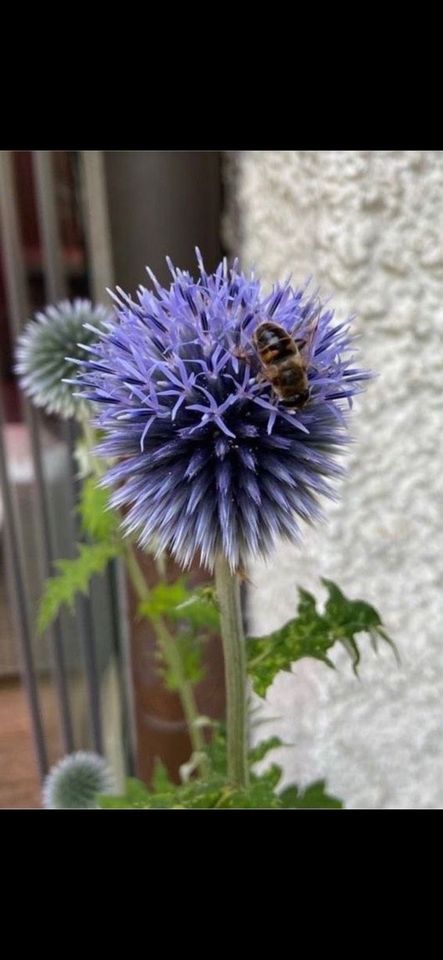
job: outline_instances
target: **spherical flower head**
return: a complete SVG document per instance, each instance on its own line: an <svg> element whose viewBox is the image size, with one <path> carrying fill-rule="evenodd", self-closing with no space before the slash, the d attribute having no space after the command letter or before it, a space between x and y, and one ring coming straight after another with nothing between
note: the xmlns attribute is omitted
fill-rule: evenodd
<svg viewBox="0 0 443 960"><path fill-rule="evenodd" d="M116 317L106 327L83 366L80 394L102 410L96 422L107 435L96 452L116 460L103 482L116 488L110 503L127 511L122 525L127 533L137 532L142 548L154 540L159 550L168 550L185 567L198 555L202 563L212 569L217 553L224 553L233 571L244 566L251 555L267 556L278 538L299 539L301 519L309 522L320 518L319 495L335 496L331 481L343 474L335 455L348 440L346 409L369 375L356 367L350 350L349 322L334 324L334 313L305 289L293 289L289 282L276 285L266 296L254 274L246 276L235 263L229 271L225 260L212 276L207 274L198 251L199 279L169 265L173 277L169 289L162 287L148 269L154 289L139 288L136 303L118 288ZM270 379L269 363L264 364L254 333L262 323L275 323L288 334L297 358L302 357L308 380L308 391L289 405Z"/></svg>
<svg viewBox="0 0 443 960"><path fill-rule="evenodd" d="M43 788L43 804L46 809L94 809L98 808L97 799L98 795L111 793L115 788L114 777L105 759L96 753L84 751L79 751L66 756L53 767L45 780Z"/></svg>
<svg viewBox="0 0 443 960"><path fill-rule="evenodd" d="M103 324L111 315L109 310L101 305L94 306L88 299L77 299L72 302L66 300L48 307L27 324L17 343L15 372L19 375L21 387L37 407L43 407L48 414L56 414L64 419L75 417L80 419L90 413L90 405L85 401L73 396L72 387L68 381L76 375L79 361L84 358L84 351L79 345L79 341L88 346L97 340L97 332L92 328L104 329Z"/></svg>

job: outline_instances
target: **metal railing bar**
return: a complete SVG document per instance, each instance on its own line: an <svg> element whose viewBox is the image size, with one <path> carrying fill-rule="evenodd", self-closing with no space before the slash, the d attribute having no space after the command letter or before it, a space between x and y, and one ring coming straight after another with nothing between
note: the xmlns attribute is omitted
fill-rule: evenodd
<svg viewBox="0 0 443 960"><path fill-rule="evenodd" d="M91 285L93 298L97 302L103 302L106 295L106 287L112 284L114 275L110 224L106 188L106 182L103 155L101 151L82 151L81 155L82 173L82 190L85 215L86 235L90 263Z"/></svg>
<svg viewBox="0 0 443 960"><path fill-rule="evenodd" d="M12 580L15 596L16 619L19 633L23 683L26 691L31 718L32 736L40 776L42 780L48 771L48 760L45 742L44 730L40 708L38 683L35 672L32 645L32 632L28 598L26 594L24 564L20 546L20 539L16 524L16 517L10 489L4 438L5 419L2 394L0 389L0 484L3 502L5 528L12 571Z"/></svg>
<svg viewBox="0 0 443 960"><path fill-rule="evenodd" d="M106 175L103 152L99 151L82 151L80 156L81 170L81 180L80 184L88 252L92 294L96 303L105 301L106 288L112 286L114 279L114 267L112 249L112 240L106 182ZM123 718L127 742L125 743L127 768L129 773L134 772L136 753L136 729L134 696L130 660L130 632L127 617L128 600L126 579L121 561L117 559L110 562L108 569L109 592L113 609L112 614L114 629L114 649L117 659Z"/></svg>
<svg viewBox="0 0 443 960"><path fill-rule="evenodd" d="M47 299L52 302L59 300L66 294L66 285L63 269L61 241L57 211L53 159L51 151L34 151L33 156L38 202L39 223L42 235L45 270L45 283ZM95 650L95 637L90 596L79 596L75 602L76 624L79 634L85 665L89 710L89 720L93 745L97 752L102 753L103 740L100 705L100 691ZM76 511L79 491L79 484L75 477L74 456L76 437L76 424L71 421L63 424L63 437L67 445L68 461L68 492L70 507L70 520L71 540L74 545L81 537Z"/></svg>
<svg viewBox="0 0 443 960"><path fill-rule="evenodd" d="M53 159L51 151L33 151L32 156L35 181L38 219L41 237L45 275L45 288L47 301L52 303L65 297L67 289L63 266L61 240L57 212Z"/></svg>
<svg viewBox="0 0 443 960"><path fill-rule="evenodd" d="M79 627L85 665L91 734L94 749L101 754L103 750L103 735L101 713L101 702L99 676L96 654L94 625L93 620L91 599L80 595L75 602L76 620ZM72 526L72 538L74 542L81 539L81 531L77 513L75 507L79 499L80 482L72 469L70 475L70 498L73 508L71 516ZM69 450L75 450L78 428L74 420L69 420L66 425Z"/></svg>
<svg viewBox="0 0 443 960"><path fill-rule="evenodd" d="M134 688L130 658L130 645L131 641L128 612L128 601L124 566L119 558L110 562L109 579L110 593L113 606L113 616L120 624L120 630L114 629L114 650L118 666L118 675L125 743L124 744L126 756L127 772L129 776L134 776L136 768L136 737Z"/></svg>
<svg viewBox="0 0 443 960"><path fill-rule="evenodd" d="M36 411L31 408L25 414L30 435L31 449L34 466L35 485L37 496L43 560L43 573L45 581L54 574L51 544L51 531L48 507L47 494L44 477L42 452L38 418ZM64 750L69 753L74 749L74 740L69 691L67 680L65 659L63 643L63 635L60 623L56 620L49 634L52 638L54 655L54 677L59 705L60 725L62 733Z"/></svg>
<svg viewBox="0 0 443 960"><path fill-rule="evenodd" d="M15 189L11 153L7 151L0 151L0 207L6 292L13 332L17 337L29 315L29 306L27 293L25 269L19 235L18 220L15 202ZM35 513L39 534L36 542L39 546L44 578L52 575L51 539L42 461L42 453L37 414L27 398L23 396L23 409L30 440L34 471L37 508ZM60 624L56 622L49 634L52 641L55 683L59 706L59 718L64 749L67 753L72 751L74 744L68 689L66 679L62 634Z"/></svg>

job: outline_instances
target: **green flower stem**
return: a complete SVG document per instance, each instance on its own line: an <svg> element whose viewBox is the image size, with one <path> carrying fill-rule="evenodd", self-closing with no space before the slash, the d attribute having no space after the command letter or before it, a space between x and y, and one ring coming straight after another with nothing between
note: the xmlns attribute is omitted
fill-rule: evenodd
<svg viewBox="0 0 443 960"><path fill-rule="evenodd" d="M224 654L227 706L227 747L228 779L233 786L244 788L248 786L249 773L247 759L246 684L246 661L245 642L240 601L240 583L238 577L232 574L225 557L219 554L215 566L215 581L220 613L221 629Z"/></svg>
<svg viewBox="0 0 443 960"><path fill-rule="evenodd" d="M153 620L158 642L167 663L177 678L177 687L182 707L189 731L193 752L199 756L198 766L202 777L207 777L209 770L208 760L205 751L205 742L202 730L198 725L198 711L194 696L192 685L184 674L183 664L179 649L174 638L167 628L163 619L159 617Z"/></svg>
<svg viewBox="0 0 443 960"><path fill-rule="evenodd" d="M208 762L205 752L205 742L203 733L197 722L199 716L192 685L185 676L180 651L163 618L150 618L153 625L158 645L168 666L174 673L177 678L177 689L188 728L192 746L193 753L197 753L200 757L198 765L202 778L208 775ZM149 597L149 591L142 571L135 555L133 547L129 544L124 545L124 555L129 575L140 602L148 601Z"/></svg>
<svg viewBox="0 0 443 960"><path fill-rule="evenodd" d="M140 603L147 602L150 598L150 592L145 580L144 575L135 554L134 549L130 542L123 542L123 554L126 564L129 576Z"/></svg>

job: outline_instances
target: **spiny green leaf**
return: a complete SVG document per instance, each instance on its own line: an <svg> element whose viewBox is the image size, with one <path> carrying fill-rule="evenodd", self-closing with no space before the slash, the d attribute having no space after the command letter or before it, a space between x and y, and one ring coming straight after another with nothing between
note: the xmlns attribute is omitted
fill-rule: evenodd
<svg viewBox="0 0 443 960"><path fill-rule="evenodd" d="M304 808L315 809L342 809L343 805L340 800L330 795L326 791L326 782L323 780L314 782L303 790L299 790L296 786L291 786L287 788L279 795L279 799L282 805L287 808L298 809Z"/></svg>
<svg viewBox="0 0 443 960"><path fill-rule="evenodd" d="M150 592L149 599L140 604L139 609L141 615L154 619L159 616L170 615L172 610L179 604L186 600L188 596L184 578L180 578L172 583L161 582L154 586Z"/></svg>
<svg viewBox="0 0 443 960"><path fill-rule="evenodd" d="M226 777L227 760L226 730L221 726L214 734L210 743L207 748L207 753L212 771ZM273 736L258 744L248 752L248 763L251 769L257 763L265 758L270 751L286 745L278 736ZM260 776L266 777L268 772Z"/></svg>
<svg viewBox="0 0 443 960"><path fill-rule="evenodd" d="M287 788L279 795L275 790L281 775L280 767L273 767L261 776L253 777L248 788L240 790L228 784L225 777L214 771L207 780L193 779L185 784L175 785L169 779L164 767L158 762L154 790L150 790L145 784L135 779L127 779L125 795L117 796L100 796L97 801L102 809L243 809L318 808L339 809L343 806L338 799L327 794L324 781L317 781L301 791L295 786Z"/></svg>
<svg viewBox="0 0 443 960"><path fill-rule="evenodd" d="M200 638L191 633L187 633L176 635L176 644L180 654L183 673L186 679L193 684L197 684L204 677L203 654L203 650L202 643Z"/></svg>
<svg viewBox="0 0 443 960"><path fill-rule="evenodd" d="M181 787L177 790L173 802L174 807L179 807L187 809L196 808L228 809L237 808L242 809L279 808L281 804L270 782L259 780L252 782L246 790L240 790L229 785L226 781L214 776L207 781L193 781L185 787ZM165 795L161 798L155 798L157 802L161 799L165 806L172 806L171 798Z"/></svg>
<svg viewBox="0 0 443 960"><path fill-rule="evenodd" d="M380 616L373 606L362 600L350 600L346 598L338 586L326 578L321 578L328 591L329 596L325 609L325 615L336 635L336 638L346 646L352 658L354 671L357 672L360 656L354 637L358 632L365 632L369 634L375 651L377 648L377 639L380 637L390 645L398 661L398 653L395 645L384 629Z"/></svg>
<svg viewBox="0 0 443 960"><path fill-rule="evenodd" d="M263 698L279 670L290 671L293 663L305 656L321 660L330 667L334 666L328 655L328 650L339 641L349 653L355 672L359 662L360 654L355 637L362 632L368 633L375 650L378 637L382 638L396 651L395 646L384 630L380 616L373 607L361 600L349 600L332 581L322 580L330 594L323 615L317 611L315 597L301 588L297 617L269 635L256 638L249 638L247 643L248 671L252 679L255 692Z"/></svg>
<svg viewBox="0 0 443 960"><path fill-rule="evenodd" d="M200 809L216 807L225 785L222 779L217 776L213 776L204 781L195 779L180 787L177 792L177 801L182 806L186 808L195 808Z"/></svg>
<svg viewBox="0 0 443 960"><path fill-rule="evenodd" d="M175 635L174 642L178 653L177 662L167 662L164 656L159 651L159 658L162 664L161 672L167 688L172 691L179 690L183 683L184 679L193 684L198 683L204 675L204 668L202 658L202 639L188 632Z"/></svg>
<svg viewBox="0 0 443 960"><path fill-rule="evenodd" d="M305 656L316 657L331 666L334 666L327 656L327 651L332 644L330 636L318 614L313 616L302 608L302 602L299 607L299 616L267 636L249 639L247 643L248 671L252 679L255 692L263 697L279 671L290 671L292 663Z"/></svg>
<svg viewBox="0 0 443 960"><path fill-rule="evenodd" d="M207 753L211 769L214 774L218 774L224 777L226 776L227 763L226 744L226 732L221 725L214 733L212 738L207 747Z"/></svg>
<svg viewBox="0 0 443 960"><path fill-rule="evenodd" d="M281 805L279 799L274 791L272 781L261 778L252 782L247 789L241 790L236 790L227 786L221 792L216 807L222 809L236 808L237 809L278 809Z"/></svg>
<svg viewBox="0 0 443 960"><path fill-rule="evenodd" d="M102 795L98 797L98 802L101 809L121 809L145 807L146 803L149 803L151 795L145 784L135 778L128 778L126 782L126 791L124 795Z"/></svg>
<svg viewBox="0 0 443 960"><path fill-rule="evenodd" d="M149 600L143 602L139 608L141 615L151 618L166 615L175 621L186 621L196 629L205 628L216 631L219 627L219 617L211 589L205 587L192 590L188 589L184 578L180 578L173 583L160 583L151 590Z"/></svg>
<svg viewBox="0 0 443 960"><path fill-rule="evenodd" d="M251 776L251 782L254 783L259 781L269 786L273 791L280 781L283 773L282 768L277 764L273 764L262 773L258 776L252 773Z"/></svg>
<svg viewBox="0 0 443 960"><path fill-rule="evenodd" d="M196 589L189 593L187 598L170 611L170 616L177 620L184 618L191 623L195 629L199 629L206 628L212 631L217 632L220 626L219 619L219 613L216 604L214 591L209 586Z"/></svg>
<svg viewBox="0 0 443 960"><path fill-rule="evenodd" d="M159 758L156 758L154 766L154 771L152 781L153 791L156 793L164 793L175 789L175 784L170 779L168 772L166 768Z"/></svg>
<svg viewBox="0 0 443 960"><path fill-rule="evenodd" d="M285 745L278 736L273 736L258 744L248 752L249 761L250 765L257 763L263 759L269 752L279 747L285 746Z"/></svg>
<svg viewBox="0 0 443 960"><path fill-rule="evenodd" d="M139 605L139 615L155 620L160 617L166 616L177 625L175 642L179 655L174 663L160 654L159 658L162 664L162 672L167 687L171 690L179 690L184 679L194 684L198 683L204 675L202 643L209 631L218 629L218 613L206 587L188 591L184 578L180 578L173 583L160 582L150 592L149 599Z"/></svg>
<svg viewBox="0 0 443 960"><path fill-rule="evenodd" d="M56 617L61 607L65 604L72 609L76 595L80 592L86 593L92 576L103 572L109 561L117 555L119 551L118 545L110 543L97 543L93 544L79 544L79 555L72 559L65 559L56 561L55 566L59 572L45 582L44 591L39 608L37 622L38 632L43 632Z"/></svg>
<svg viewBox="0 0 443 960"><path fill-rule="evenodd" d="M93 476L89 476L83 481L78 509L81 519L82 531L93 540L102 542L110 540L118 533L120 519L118 513L113 509L109 507L109 493L99 486Z"/></svg>
<svg viewBox="0 0 443 960"><path fill-rule="evenodd" d="M100 807L159 809L213 808L220 798L224 785L223 781L218 777L207 781L193 780L184 785L171 784L170 787L158 792L150 792L145 785L137 781L128 781L125 795L118 797L99 797Z"/></svg>

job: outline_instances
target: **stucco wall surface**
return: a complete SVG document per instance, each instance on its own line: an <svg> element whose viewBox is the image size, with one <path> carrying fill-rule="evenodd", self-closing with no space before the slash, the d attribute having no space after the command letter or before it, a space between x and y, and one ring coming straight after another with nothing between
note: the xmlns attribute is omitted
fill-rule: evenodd
<svg viewBox="0 0 443 960"><path fill-rule="evenodd" d="M379 379L354 403L353 428L357 441L348 459L349 471L339 504L326 504L328 524L305 532L304 550L282 546L267 567L257 563L250 572L254 585L249 597L250 630L257 635L280 625L295 613L297 584L325 599L319 576L333 578L347 594L374 603L401 651L402 664L399 669L388 647L377 656L364 641L359 683L354 677L347 655L340 648L333 655L337 671L309 659L297 664L292 675L279 676L269 693L262 715L274 719L254 735L276 733L293 746L275 753L275 759L284 764L286 780L306 783L323 776L348 808L443 808L443 474L442 439L443 415L443 152L312 152L255 152L226 155L227 204L224 227L225 241L246 266L254 264L268 282L292 274L294 283L313 273L325 296L333 295L339 320L356 311L362 363L379 373Z"/></svg>

